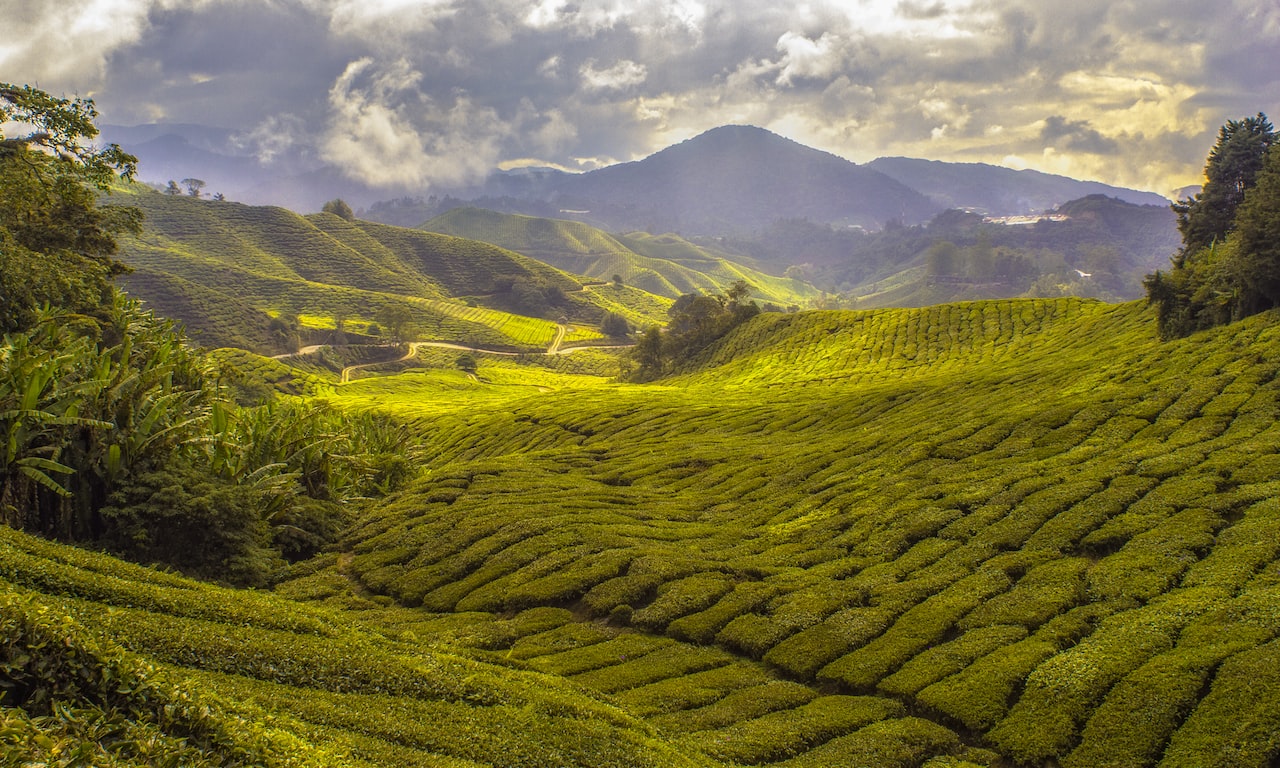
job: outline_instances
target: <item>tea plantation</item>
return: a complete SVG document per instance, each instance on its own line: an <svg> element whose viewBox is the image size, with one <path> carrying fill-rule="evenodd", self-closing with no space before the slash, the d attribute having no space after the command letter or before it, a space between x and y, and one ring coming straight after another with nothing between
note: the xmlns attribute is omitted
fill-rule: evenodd
<svg viewBox="0 0 1280 768"><path fill-rule="evenodd" d="M474 648L477 653L569 679L643 718L680 749L733 764L840 765L1003 764L1085 766L1272 765L1280 754L1280 405L1277 401L1280 329L1272 313L1180 341L1161 343L1143 307L1066 299L975 302L912 310L759 316L726 338L686 375L649 386L600 385L495 393L478 408L465 407L469 393L437 387L430 406L403 408L434 454L417 486L360 521L332 568L282 586L285 594L349 605L351 586L396 601L365 620ZM357 407L383 407L353 387L335 393Z"/></svg>
<svg viewBox="0 0 1280 768"><path fill-rule="evenodd" d="M294 351L268 331L271 317L295 315L312 341L327 340L340 317L347 332L366 333L392 316L400 318L402 335L413 340L438 340L513 350L545 350L556 335L558 317L574 325L567 342L589 341L601 337L596 329L607 312L619 314L636 328L662 321L669 301L629 286L604 284L574 276L520 254L475 240L363 221L349 221L327 213L301 216L286 209L163 195L133 184L120 188L121 195L145 214L145 230L121 239L121 259L134 270L122 280L128 292L162 315L181 322L196 341L207 347L234 346L267 353Z"/></svg>
<svg viewBox="0 0 1280 768"><path fill-rule="evenodd" d="M1170 343L1157 340L1152 314L1141 306L1062 299L972 302L919 309L758 315L710 348L681 375L648 386L616 383L617 363L603 351L522 358L477 354L474 375L457 369L452 352L423 349L415 369L340 384L239 356L236 364L342 408L386 410L408 421L429 456L411 487L365 511L335 550L292 567L272 593L220 589L0 529L4 668L10 683L0 738L22 759L52 763L79 748L90 765L146 765L163 753L176 765L831 766L1274 766L1280 754L1280 317L1272 312Z"/></svg>

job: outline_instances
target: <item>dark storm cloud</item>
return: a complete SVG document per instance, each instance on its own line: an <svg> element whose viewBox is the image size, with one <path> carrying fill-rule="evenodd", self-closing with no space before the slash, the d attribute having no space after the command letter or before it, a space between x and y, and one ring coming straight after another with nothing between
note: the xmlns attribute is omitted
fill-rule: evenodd
<svg viewBox="0 0 1280 768"><path fill-rule="evenodd" d="M1072 152L1081 152L1104 155L1116 153L1119 149L1118 142L1103 135L1089 125L1087 121L1071 121L1061 116L1052 116L1046 119L1040 137L1045 146Z"/></svg>
<svg viewBox="0 0 1280 768"><path fill-rule="evenodd" d="M859 161L886 154L1003 162L1161 190L1195 181L1218 124L1259 110L1280 112L1275 50L1280 50L1280 9L1248 0L1208 4L1186 0L1078 0L1050 5L1034 0L829 0L797 5L748 0L91 0L54 9L20 0L0 0L0 21L18 43L0 47L0 69L7 77L75 93L93 92L106 119L116 123L190 122L229 127L248 150L272 158L301 147L330 159L361 181L414 187L475 174L498 162L528 161L580 168L637 157L722 123L754 123Z"/></svg>

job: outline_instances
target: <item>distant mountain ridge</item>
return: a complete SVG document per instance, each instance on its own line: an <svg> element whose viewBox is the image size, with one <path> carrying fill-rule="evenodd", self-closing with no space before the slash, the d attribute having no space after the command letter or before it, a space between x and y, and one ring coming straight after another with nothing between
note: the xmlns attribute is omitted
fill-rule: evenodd
<svg viewBox="0 0 1280 768"><path fill-rule="evenodd" d="M102 141L115 142L139 157L139 179L155 184L191 177L207 181L206 193L222 192L233 201L284 206L300 212L317 211L325 201L339 197L359 208L398 196L450 198L483 207L538 216L564 215L610 231L638 230L712 236L738 235L763 229L779 219L802 218L821 223L879 228L888 222L922 223L949 206L974 209L997 216L1040 212L1091 194L1103 194L1141 205L1167 205L1169 201L1156 194L1027 170L1020 171L979 163L956 163L885 156L863 166L757 127L736 125L717 127L640 159L578 174L544 167L495 171L475 184L396 190L374 188L348 178L303 147L290 147L269 157L255 157L248 142L230 129L184 124L157 124L134 126L103 126Z"/></svg>
<svg viewBox="0 0 1280 768"><path fill-rule="evenodd" d="M881 157L866 165L914 189L921 191L943 207L971 209L997 216L1040 213L1072 200L1098 194L1109 196L1137 205L1168 205L1171 201L1155 193L1122 188L1093 181L1083 181L1033 170L1017 170L981 163L956 163L900 157Z"/></svg>

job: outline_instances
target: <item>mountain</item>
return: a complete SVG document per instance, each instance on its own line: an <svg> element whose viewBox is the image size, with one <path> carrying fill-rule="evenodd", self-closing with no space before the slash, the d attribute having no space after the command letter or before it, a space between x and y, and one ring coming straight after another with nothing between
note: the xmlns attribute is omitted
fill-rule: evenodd
<svg viewBox="0 0 1280 768"><path fill-rule="evenodd" d="M589 219L605 222L610 229L717 235L757 231L779 218L806 218L826 222L877 228L894 219L912 223L926 220L941 208L926 197L879 172L751 126L723 126L667 148L640 161L618 164L579 175L542 180L556 189L563 208L590 210Z"/></svg>
<svg viewBox="0 0 1280 768"><path fill-rule="evenodd" d="M1101 194L1139 205L1168 206L1170 201L1157 194L1122 188L1091 181L1082 181L1032 170L1016 170L980 163L955 163L900 157L884 157L871 161L867 166L925 194L942 207L972 210L995 216L1041 213L1068 201L1090 195Z"/></svg>
<svg viewBox="0 0 1280 768"><path fill-rule="evenodd" d="M800 280L771 276L743 263L749 257L714 251L672 234L656 236L640 233L614 236L581 222L508 214L476 208L456 208L423 224L422 229L488 242L528 256L569 272L607 281L618 275L630 286L673 299L688 293L722 293L738 280L746 280L756 298L785 305L805 303L819 292Z"/></svg>

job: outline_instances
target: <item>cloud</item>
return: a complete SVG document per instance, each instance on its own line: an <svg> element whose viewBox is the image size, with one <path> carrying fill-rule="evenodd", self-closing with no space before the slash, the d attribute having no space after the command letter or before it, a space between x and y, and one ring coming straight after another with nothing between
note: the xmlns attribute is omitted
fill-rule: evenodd
<svg viewBox="0 0 1280 768"><path fill-rule="evenodd" d="M590 59L583 64L579 71L584 87L589 91L620 91L629 89L644 82L649 71L645 65L625 59L617 62L612 66L604 69L597 68L595 59Z"/></svg>
<svg viewBox="0 0 1280 768"><path fill-rule="evenodd" d="M830 79L842 70L844 63L844 44L840 37L825 32L816 40L788 30L778 40L776 48L783 55L778 65L780 70L775 82L780 85L789 85L800 79L814 79L825 80Z"/></svg>
<svg viewBox="0 0 1280 768"><path fill-rule="evenodd" d="M313 138L308 130L306 121L296 115L285 113L269 116L251 130L234 133L230 140L234 149L254 155L263 165L269 165L296 148L309 148Z"/></svg>
<svg viewBox="0 0 1280 768"><path fill-rule="evenodd" d="M24 80L40 82L47 87L77 89L95 86L105 70L106 58L115 50L137 42L147 26L149 10L161 3L141 0L90 0L72 3L34 3L29 0L0 0L0 16L4 27L3 40L0 44L0 70L10 77L19 72Z"/></svg>
<svg viewBox="0 0 1280 768"><path fill-rule="evenodd" d="M500 159L500 145L509 131L492 110L476 104L464 93L455 94L451 105L440 105L415 89L424 76L403 59L379 68L372 57L367 57L351 62L329 90L330 116L322 144L327 158L349 177L375 187L424 189L434 184L457 184L473 181L490 171Z"/></svg>
<svg viewBox="0 0 1280 768"><path fill-rule="evenodd" d="M1120 148L1117 141L1104 135L1095 129L1086 121L1071 121L1061 116L1051 116L1045 120L1040 136L1045 146L1060 150L1065 149L1070 151L1101 155L1115 154Z"/></svg>
<svg viewBox="0 0 1280 768"><path fill-rule="evenodd" d="M993 162L1016 156L1033 166L1162 190L1197 181L1218 126L1228 119L1280 109L1280 71L1263 65L1280 46L1280 6L1249 0L1197 3L1190 0L1081 0L1055 5L1034 0L815 0L801 4L759 0L144 0L82 0L78 3L0 0L0 70L6 79L94 97L108 122L141 122L159 118L231 128L250 150L277 163L290 152L330 153L352 175L414 184L469 175L480 162L531 161L574 168L579 159L636 158L716 125L747 121L861 162L883 154Z"/></svg>

